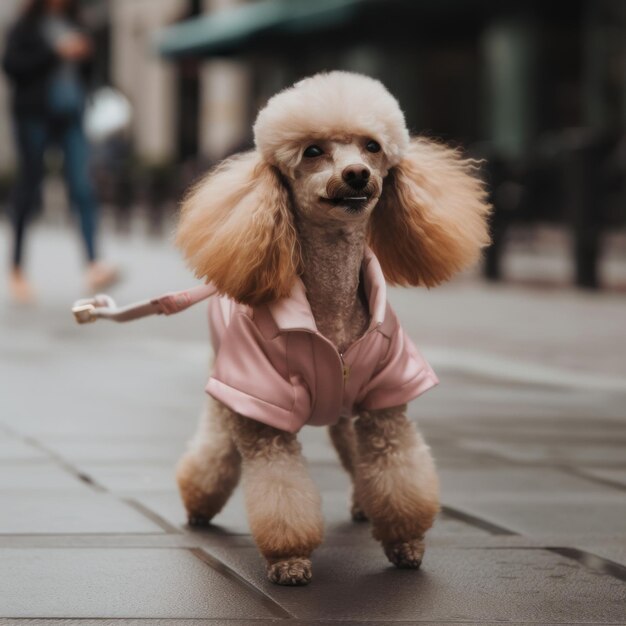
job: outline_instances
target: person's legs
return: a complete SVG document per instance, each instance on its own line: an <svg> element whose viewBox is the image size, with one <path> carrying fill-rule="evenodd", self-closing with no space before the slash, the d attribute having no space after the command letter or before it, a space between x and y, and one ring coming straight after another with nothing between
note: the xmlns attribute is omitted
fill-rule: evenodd
<svg viewBox="0 0 626 626"><path fill-rule="evenodd" d="M64 170L68 193L72 207L78 214L88 262L96 261L96 250L95 241L97 226L97 213L98 209L89 174L89 150L86 138L83 131L80 118L76 118L66 123L60 138L64 156Z"/></svg>
<svg viewBox="0 0 626 626"><path fill-rule="evenodd" d="M15 140L18 159L18 166L17 177L11 209L11 217L13 229L13 245L11 261L12 265L9 283L10 292L13 299L19 302L28 302L33 300L33 292L23 272L24 242L25 232L29 222L33 217L41 200L41 188L44 172L44 156L47 140L47 129L45 121L35 118L19 118L15 119Z"/></svg>
<svg viewBox="0 0 626 626"><path fill-rule="evenodd" d="M92 290L97 290L110 284L116 280L118 274L115 269L97 261L96 240L98 216L98 207L89 172L89 146L82 127L82 120L78 117L67 122L61 134L60 140L64 155L64 169L68 193L72 207L78 214L88 262L87 280Z"/></svg>

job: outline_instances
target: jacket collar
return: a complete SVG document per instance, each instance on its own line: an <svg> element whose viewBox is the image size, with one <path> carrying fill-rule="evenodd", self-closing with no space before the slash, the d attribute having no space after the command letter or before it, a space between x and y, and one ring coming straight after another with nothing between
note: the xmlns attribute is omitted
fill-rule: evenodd
<svg viewBox="0 0 626 626"><path fill-rule="evenodd" d="M285 331L302 330L317 333L318 331L306 293L306 289L301 279L297 278L289 296L268 304L268 308L279 332ZM384 327L387 307L385 279L379 261L369 247L366 247L361 267L365 291L369 306L370 322L369 330L379 327Z"/></svg>

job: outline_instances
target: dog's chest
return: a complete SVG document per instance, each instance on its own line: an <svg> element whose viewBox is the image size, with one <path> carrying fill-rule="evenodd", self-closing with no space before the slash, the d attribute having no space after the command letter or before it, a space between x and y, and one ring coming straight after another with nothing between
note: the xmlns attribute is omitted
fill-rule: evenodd
<svg viewBox="0 0 626 626"><path fill-rule="evenodd" d="M359 299L357 303L352 302L352 306L346 307L344 312L331 311L322 309L316 315L314 310L314 316L318 330L330 341L334 344L338 351L342 353L365 333L369 325L369 314L368 309L364 303Z"/></svg>

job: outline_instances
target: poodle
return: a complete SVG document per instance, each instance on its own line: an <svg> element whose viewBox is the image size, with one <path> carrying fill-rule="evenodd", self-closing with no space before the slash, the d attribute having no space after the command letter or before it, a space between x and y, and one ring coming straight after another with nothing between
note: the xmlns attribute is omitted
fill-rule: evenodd
<svg viewBox="0 0 626 626"><path fill-rule="evenodd" d="M407 403L438 383L436 375L402 329L385 296L385 284L433 287L475 262L489 241L487 221L490 209L483 184L475 175L476 163L429 139L410 137L399 104L379 81L357 74L335 71L306 78L271 98L254 123L255 150L227 159L191 190L183 201L176 241L194 273L208 285L196 293L182 292L140 306L141 312L175 312L209 295L209 319L215 358L207 388L210 405L177 468L177 480L191 527L206 525L222 509L242 476L249 525L272 583L300 586L312 580L311 553L322 542L323 528L319 494L307 470L297 433L304 425L327 426L341 463L353 481L351 512L353 520L368 520L388 559L399 568L419 568L424 554L424 537L439 511L438 480L430 450L406 413Z"/></svg>

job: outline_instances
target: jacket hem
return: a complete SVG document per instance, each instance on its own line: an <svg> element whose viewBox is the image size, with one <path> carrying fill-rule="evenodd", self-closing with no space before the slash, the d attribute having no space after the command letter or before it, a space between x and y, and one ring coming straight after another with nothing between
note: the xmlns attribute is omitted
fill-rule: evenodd
<svg viewBox="0 0 626 626"><path fill-rule="evenodd" d="M430 370L426 374L417 377L409 381L400 387L393 389L382 389L371 392L363 402L359 404L359 409L370 410L384 409L405 404L421 395L439 384L439 380L434 371Z"/></svg>
<svg viewBox="0 0 626 626"><path fill-rule="evenodd" d="M205 388L207 393L233 411L249 418L290 433L298 433L304 424L297 424L293 417L293 412L249 395L212 377Z"/></svg>

